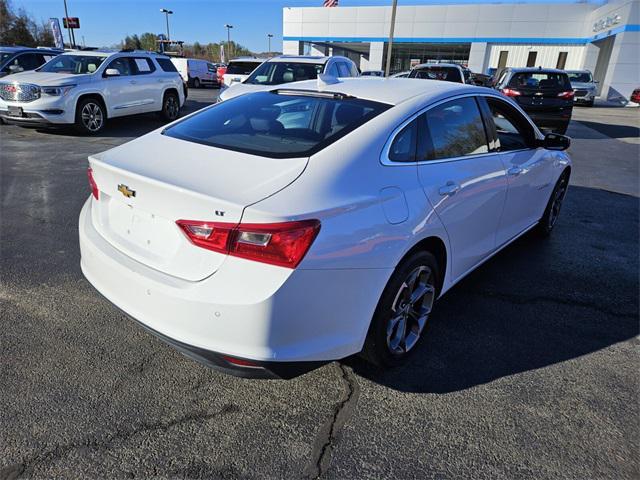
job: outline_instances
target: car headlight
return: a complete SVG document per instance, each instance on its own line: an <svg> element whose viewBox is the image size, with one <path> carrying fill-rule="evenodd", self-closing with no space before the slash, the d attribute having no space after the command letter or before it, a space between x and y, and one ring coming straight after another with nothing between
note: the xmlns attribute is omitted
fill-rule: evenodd
<svg viewBox="0 0 640 480"><path fill-rule="evenodd" d="M63 96L67 95L69 91L77 85L63 85L65 86L51 87L42 87L41 90L43 94L51 96Z"/></svg>

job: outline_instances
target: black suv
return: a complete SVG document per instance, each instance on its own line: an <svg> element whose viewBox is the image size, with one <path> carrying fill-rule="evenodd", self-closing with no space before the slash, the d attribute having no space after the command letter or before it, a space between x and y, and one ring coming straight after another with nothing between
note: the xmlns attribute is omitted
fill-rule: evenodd
<svg viewBox="0 0 640 480"><path fill-rule="evenodd" d="M10 74L25 71L34 70L59 54L63 53L62 50L43 48L17 47L4 47L0 46L0 78Z"/></svg>
<svg viewBox="0 0 640 480"><path fill-rule="evenodd" d="M494 88L516 101L525 112L529 115L536 125L542 129L549 129L556 133L564 134L568 127L571 117L574 100L574 93L568 76L565 71L555 69L533 68L506 68L500 74Z"/></svg>

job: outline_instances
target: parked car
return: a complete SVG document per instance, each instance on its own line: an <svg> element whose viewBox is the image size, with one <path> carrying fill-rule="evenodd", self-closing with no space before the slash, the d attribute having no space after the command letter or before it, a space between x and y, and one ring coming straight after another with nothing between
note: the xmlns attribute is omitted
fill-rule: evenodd
<svg viewBox="0 0 640 480"><path fill-rule="evenodd" d="M45 48L13 47L0 47L0 78L12 74L34 70L63 52L61 50Z"/></svg>
<svg viewBox="0 0 640 480"><path fill-rule="evenodd" d="M194 88L199 88L203 86L219 86L217 71L217 66L213 63L200 59L196 59L176 57L171 57L171 61L176 67L181 76L188 86Z"/></svg>
<svg viewBox="0 0 640 480"><path fill-rule="evenodd" d="M460 65L443 63L428 63L418 65L412 69L407 78L429 79L461 83L467 83L465 79L465 71ZM466 75L466 78L469 78L470 72L469 70Z"/></svg>
<svg viewBox="0 0 640 480"><path fill-rule="evenodd" d="M640 88L636 88L632 93L630 97L630 101L636 103L640 104Z"/></svg>
<svg viewBox="0 0 640 480"><path fill-rule="evenodd" d="M385 75L384 71L380 70L366 70L368 71L363 71L361 74L361 76L367 76L384 77Z"/></svg>
<svg viewBox="0 0 640 480"><path fill-rule="evenodd" d="M243 81L261 64L268 59L263 58L247 57L241 57L243 58L232 59L228 64L222 76L223 80L223 86L228 87L235 83L239 83Z"/></svg>
<svg viewBox="0 0 640 480"><path fill-rule="evenodd" d="M250 74L244 81L234 84L220 93L217 101L223 101L242 94L261 90L270 89L274 86L304 80L316 79L319 74L327 74L337 78L357 77L359 73L355 63L346 57L338 56L298 56L282 55L268 60L263 63Z"/></svg>
<svg viewBox="0 0 640 480"><path fill-rule="evenodd" d="M539 68L506 68L501 74L495 88L518 103L540 128L550 129L558 133L565 134L571 118L574 99L574 92L566 72L561 70Z"/></svg>
<svg viewBox="0 0 640 480"><path fill-rule="evenodd" d="M583 104L587 106L592 107L594 103L597 92L597 81L594 80L592 74L589 70L571 70L566 72L569 78L572 87L574 91L574 102L577 104Z"/></svg>
<svg viewBox="0 0 640 480"><path fill-rule="evenodd" d="M391 78L406 78L409 76L410 72L410 70L408 71L404 71L396 73L391 75Z"/></svg>
<svg viewBox="0 0 640 480"><path fill-rule="evenodd" d="M82 273L99 292L154 334L201 362L239 375L289 378L327 362L361 352L369 360L384 367L406 363L427 331L434 302L470 272L530 229L547 236L553 230L567 189L572 162L564 152L570 139L558 134L542 135L521 108L494 90L453 83L408 81L404 79L342 79L330 82L322 79L289 84L286 89L249 93L212 106L116 148L89 157L91 194L80 212L79 231Z"/></svg>
<svg viewBox="0 0 640 480"><path fill-rule="evenodd" d="M185 100L182 80L170 58L144 52L122 52L75 51L59 55L36 71L19 73L11 76L10 81L0 81L0 117L7 122L22 125L35 125L46 126L75 125L82 133L94 134L102 130L109 118L148 112L158 112L167 120L175 120Z"/></svg>

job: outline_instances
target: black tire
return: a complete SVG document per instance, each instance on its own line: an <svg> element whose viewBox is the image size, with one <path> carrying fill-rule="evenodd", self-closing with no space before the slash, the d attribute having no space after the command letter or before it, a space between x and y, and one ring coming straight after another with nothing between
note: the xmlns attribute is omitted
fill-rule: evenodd
<svg viewBox="0 0 640 480"><path fill-rule="evenodd" d="M193 86L196 90L197 89L201 88L201 83L199 79L199 78L196 77L193 81Z"/></svg>
<svg viewBox="0 0 640 480"><path fill-rule="evenodd" d="M172 121L178 118L180 111L179 99L178 95L174 92L166 92L163 98L162 110L159 113L162 119L168 121Z"/></svg>
<svg viewBox="0 0 640 480"><path fill-rule="evenodd" d="M553 190L549 199L543 215L537 226L537 231L541 236L546 237L550 235L556 223L568 188L569 178L568 172L564 172L560 177Z"/></svg>
<svg viewBox="0 0 640 480"><path fill-rule="evenodd" d="M101 101L90 96L89 98L81 99L76 108L75 122L74 126L79 133L87 135L94 135L102 131L106 123L107 119L106 109Z"/></svg>
<svg viewBox="0 0 640 480"><path fill-rule="evenodd" d="M361 355L365 360L382 367L394 367L406 363L428 330L429 323L428 318L439 291L440 271L437 261L431 253L424 251L417 251L406 258L397 266L382 294L374 314ZM413 296L418 297L415 306L406 301ZM424 284L426 290L423 296L419 297L419 287ZM409 285L415 273L419 272L415 283ZM401 328L402 324L400 317L404 318L404 329ZM421 326L418 318L423 318ZM404 340L397 340L404 335Z"/></svg>

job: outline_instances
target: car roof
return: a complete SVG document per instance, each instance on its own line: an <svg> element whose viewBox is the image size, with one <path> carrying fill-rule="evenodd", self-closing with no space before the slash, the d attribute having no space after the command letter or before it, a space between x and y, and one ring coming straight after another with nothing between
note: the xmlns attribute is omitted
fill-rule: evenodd
<svg viewBox="0 0 640 480"><path fill-rule="evenodd" d="M515 73L533 73L537 72L550 73L565 73L567 71L553 68L528 67L525 68L521 67L509 67L505 69Z"/></svg>
<svg viewBox="0 0 640 480"><path fill-rule="evenodd" d="M437 96L449 93L464 93L469 91L486 92L488 88L482 87L477 87L454 82L421 79L401 78L366 77L368 78L340 78L336 83L322 84L317 80L309 80L282 85L272 90L287 91L299 91L342 94L368 100L394 105L399 104L414 97L431 94Z"/></svg>
<svg viewBox="0 0 640 480"><path fill-rule="evenodd" d="M591 73L591 71L587 69L579 69L575 70L565 70L566 73Z"/></svg>
<svg viewBox="0 0 640 480"><path fill-rule="evenodd" d="M413 68L416 69L421 68L436 67L452 67L464 69L461 65L456 64L452 63L425 63L417 65Z"/></svg>
<svg viewBox="0 0 640 480"><path fill-rule="evenodd" d="M265 58L247 57L246 57L238 57L230 60L229 63L234 62L247 62L247 61L251 62L262 63L270 59Z"/></svg>
<svg viewBox="0 0 640 480"><path fill-rule="evenodd" d="M299 63L322 64L326 64L331 58L335 59L344 60L348 60L348 58L343 56L324 56L302 55L281 55L268 59L269 62L294 62Z"/></svg>
<svg viewBox="0 0 640 480"><path fill-rule="evenodd" d="M62 52L61 50L53 48L37 48L33 47L11 46L0 46L0 51L5 52L21 52L25 51L44 52Z"/></svg>

